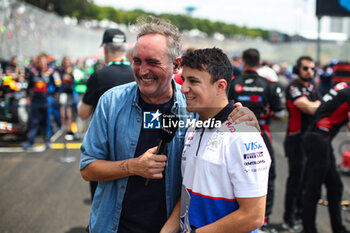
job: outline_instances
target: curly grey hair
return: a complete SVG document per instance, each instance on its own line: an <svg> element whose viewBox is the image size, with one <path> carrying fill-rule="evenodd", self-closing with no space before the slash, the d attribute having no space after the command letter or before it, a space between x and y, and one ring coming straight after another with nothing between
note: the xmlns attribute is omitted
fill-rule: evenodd
<svg viewBox="0 0 350 233"><path fill-rule="evenodd" d="M137 39L145 35L150 34L159 34L163 35L167 37L168 49L168 55L171 62L181 55L182 41L182 36L177 27L170 23L169 21L152 16L147 17L143 16L137 19Z"/></svg>

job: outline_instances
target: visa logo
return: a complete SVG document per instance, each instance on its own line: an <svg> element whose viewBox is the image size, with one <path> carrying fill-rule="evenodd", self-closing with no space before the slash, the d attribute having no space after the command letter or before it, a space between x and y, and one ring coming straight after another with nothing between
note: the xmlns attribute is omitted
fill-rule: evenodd
<svg viewBox="0 0 350 233"><path fill-rule="evenodd" d="M249 143L248 144L246 143L244 144L246 151L261 149L262 149L262 147L260 143L256 142L253 142Z"/></svg>

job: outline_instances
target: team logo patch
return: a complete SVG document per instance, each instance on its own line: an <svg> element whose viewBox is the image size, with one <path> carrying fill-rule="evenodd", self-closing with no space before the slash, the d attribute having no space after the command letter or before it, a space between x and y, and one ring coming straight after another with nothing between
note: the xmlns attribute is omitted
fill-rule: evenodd
<svg viewBox="0 0 350 233"><path fill-rule="evenodd" d="M146 110L143 114L143 128L146 129L160 129L161 127L161 117L159 117L163 114L161 114L158 109L156 112L152 111L150 112L146 112Z"/></svg>
<svg viewBox="0 0 350 233"><path fill-rule="evenodd" d="M241 84L237 84L236 86L235 84L235 89L236 93L241 93L243 90L243 86Z"/></svg>
<svg viewBox="0 0 350 233"><path fill-rule="evenodd" d="M348 84L344 82L342 82L338 83L336 86L335 84L334 90L338 91L343 89L349 86L348 85Z"/></svg>
<svg viewBox="0 0 350 233"><path fill-rule="evenodd" d="M301 90L300 92L299 88L292 86L291 86L289 91L293 99L294 98L295 98L302 95Z"/></svg>
<svg viewBox="0 0 350 233"><path fill-rule="evenodd" d="M222 136L218 134L214 134L210 139L207 145L206 150L209 151L214 151L221 145L223 140Z"/></svg>
<svg viewBox="0 0 350 233"><path fill-rule="evenodd" d="M236 129L232 123L228 121L225 123L225 124L231 133L233 133L237 130Z"/></svg>
<svg viewBox="0 0 350 233"><path fill-rule="evenodd" d="M255 159L263 157L263 152L255 152L257 153L252 153L244 154L243 156L245 160L250 159Z"/></svg>
<svg viewBox="0 0 350 233"><path fill-rule="evenodd" d="M247 151L251 151L259 149L262 149L263 148L260 143L256 142L252 142L248 143L244 143L245 150Z"/></svg>

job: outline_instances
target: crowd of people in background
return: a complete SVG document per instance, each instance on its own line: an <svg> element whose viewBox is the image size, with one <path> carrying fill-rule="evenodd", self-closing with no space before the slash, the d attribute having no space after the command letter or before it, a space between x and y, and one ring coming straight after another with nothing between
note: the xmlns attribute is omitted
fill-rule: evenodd
<svg viewBox="0 0 350 233"><path fill-rule="evenodd" d="M39 133L43 134L46 145L50 147L50 136L64 125L65 139L72 140L80 135L74 135L78 130L76 124L77 120L77 107L79 100L86 91L87 80L94 71L102 68L104 65L103 61L95 58L82 59L73 61L69 56L62 57L62 60L58 60L44 53L40 53L35 57L25 60L24 64L19 64L17 56L12 57L9 62L3 61L1 64L0 75L0 101L2 107L0 113L0 121L8 122L7 127L0 127L0 134L12 133L20 135L28 139L21 145L26 148L32 148L34 143L35 138Z"/></svg>
<svg viewBox="0 0 350 233"><path fill-rule="evenodd" d="M99 157L98 153L109 150L96 144L96 135L101 135L100 140L104 137L112 143L117 143L117 139L100 129L99 125L103 123L105 127L113 122L120 127L127 121L132 119L114 119L110 114L111 122L104 122L104 114L113 106L118 113L127 110L119 107L110 99L111 95L130 104L128 111L133 109L132 99L123 96L121 87L107 94L98 108L98 100L110 88L132 82L135 76L136 84L126 84L130 98L136 98L137 85L143 98L135 99L143 110L159 108L157 100L153 105L143 100L151 100L161 90L163 83L152 94L149 86L156 77L146 73L160 66L154 58L150 59L146 56L156 56L148 46L152 42L154 47L162 45L163 37L155 38L162 33L140 34L134 54L128 54L124 45L126 38L124 33L118 29L105 30L102 43L105 57L104 61L96 59L74 60L67 55L59 61L44 53L40 53L23 64L19 64L16 55L8 62L3 62L0 71L0 121L12 122L12 127L0 125L0 133L10 133L25 134L25 140L20 144L24 149L32 149L36 138L41 132L47 149L51 144L51 138L54 132L63 129L66 140L80 139L77 134L82 131L76 125L77 120L90 118L96 109L97 113L82 149L83 157L81 168L83 177L91 182L91 197L92 201L97 188L98 203L93 203L93 213L91 217L89 227L102 233L105 223L112 229L118 227L127 233L137 215L129 208L136 208L140 187L144 180L139 177L153 178L148 173L133 177L129 171L127 156L118 165L120 173L110 176L101 170L107 163L102 164L97 162L107 158L107 152ZM290 232L301 232L312 233L317 232L315 224L316 207L322 184L326 184L329 192L330 214L333 233L348 233L342 224L340 208L340 204L343 187L335 167L334 156L328 139L334 137L339 131L340 126L347 124L349 129L349 107L349 84L343 82L336 85L333 79L333 68L339 61L333 60L326 64L317 64L310 56L304 55L299 57L295 64L284 62L274 63L264 60L257 49L251 48L232 56L230 60L233 74L232 79L227 87L227 97L229 101L240 102L255 114L271 161L267 190L265 217L260 232L277 232L269 224L274 198L275 163L270 128L271 118L283 119L288 115L288 127L284 144L285 154L288 159L289 172L286 184L286 192L282 227ZM160 58L164 66L159 75L164 75L164 85L173 86L177 83L181 85L192 83L193 75L187 75L185 79L181 69L181 61L175 56L172 63L167 64L164 57ZM161 201L162 220L156 221L158 231L172 211L164 207L169 198L174 208L177 200L172 193L169 197L162 191L167 184L164 179L160 181L151 181L160 199L152 199L148 208ZM112 213L115 206L109 207L108 200L113 200L118 209L118 224L113 223L113 216L107 219L97 204ZM156 153L141 143L129 145L143 157ZM180 88L174 97L166 96L169 102L161 105L169 112L175 100L181 97ZM189 59L202 51L191 48L184 52L185 59ZM119 180L113 187L105 183L97 187L99 179L110 181ZM118 198L116 188L128 194L128 199ZM310 141L325 146L324 150L320 151L310 145ZM167 153L181 153L180 143ZM106 200L103 194L107 190L115 195ZM149 226L148 219L140 222L154 231L155 226ZM187 222L186 229L192 233L196 230ZM326 161L317 166L320 153ZM123 131L119 135L120 144L126 144L121 138L121 134L129 134ZM166 76L173 77L174 81L166 83ZM178 180L173 180L172 186L178 186ZM143 138L147 137L147 132L141 131ZM131 226L132 231L138 231L137 226ZM172 160L175 170L180 168ZM175 174L180 176L179 171L170 170ZM155 195L155 191L148 193L142 189L148 195ZM133 135L137 143L139 135ZM159 141L152 141L152 145L157 145ZM158 164L165 162L154 159ZM114 75L120 78L113 81ZM125 181L124 177L128 177L129 183ZM288 114L284 114L284 109L288 110ZM143 63L150 67L145 69ZM148 202L145 198L140 201Z"/></svg>
<svg viewBox="0 0 350 233"><path fill-rule="evenodd" d="M21 122L20 127L11 129L5 129L0 126L0 133L12 132L22 134L29 128L37 128L37 126L33 126L26 125L29 116L35 119L42 115L47 121L44 132L47 134L47 145L50 144L48 140L53 131L57 131L63 125L65 126L66 138L70 139L74 138L74 134L77 130L75 125L78 120L77 107L79 102L87 88L87 81L93 72L106 66L104 59L91 58L83 59L73 59L68 56L63 57L60 61L52 56L42 53L34 57L27 59L21 65L18 61L18 57L14 56L8 61L2 60L0 72L0 101L5 108L0 112L0 120L11 122ZM29 98L33 93L27 91L33 88L29 85L30 77L34 71L42 66L47 66L47 70L42 72L52 72L51 77L59 77L59 84L55 83L49 76L48 97L45 106L49 114L47 118L39 111L38 115L31 111ZM261 60L257 71L259 75L277 83L284 90L292 80L298 77L292 72L293 64L286 62L273 63L266 60ZM332 86L333 67L338 61L334 58L330 63L316 66L316 73L314 81L315 87L323 96ZM230 59L233 69L233 76L237 77L241 74L243 70L241 54L235 54ZM175 79L178 83L181 83L181 76L176 74ZM26 147L31 147L34 141L31 138ZM8 106L8 113L15 112L12 114L6 114L4 110ZM96 106L97 102L91 106ZM282 100L285 101L285 95ZM31 135L37 135L32 132Z"/></svg>

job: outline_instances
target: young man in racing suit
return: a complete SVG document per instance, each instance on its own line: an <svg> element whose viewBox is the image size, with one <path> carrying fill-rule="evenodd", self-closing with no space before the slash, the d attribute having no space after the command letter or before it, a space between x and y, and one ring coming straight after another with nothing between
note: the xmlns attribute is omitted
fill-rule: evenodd
<svg viewBox="0 0 350 233"><path fill-rule="evenodd" d="M210 232L249 232L254 231L263 224L265 211L268 175L271 160L268 151L260 134L256 129L244 124L233 124L226 120L229 113L234 109L234 104L227 99L227 88L232 77L232 67L227 57L220 49L214 48L210 49L201 49L185 54L182 58L183 74L182 72L183 84L180 92L185 94L188 112L199 112L200 120L196 123L203 123L202 127L198 125L188 128L185 138L181 167L183 177L181 198L176 205L169 219L160 232L180 232L197 232L201 233ZM216 123L205 129L205 122L210 121Z"/></svg>
<svg viewBox="0 0 350 233"><path fill-rule="evenodd" d="M274 182L276 175L274 153L271 142L272 138L269 128L270 120L270 116L271 116L281 119L284 115L284 108L282 102L282 93L281 89L276 82L271 81L258 75L257 70L260 63L260 55L258 50L252 48L244 51L242 55L243 72L242 75L233 78L231 82L229 91L228 98L237 102L241 102L243 106L247 107L253 111L257 118L261 129L262 129L261 133L272 160L271 166L269 173L268 191L266 204L265 223L260 230L264 232L275 232L275 230L268 225L268 218L272 212L274 197Z"/></svg>

